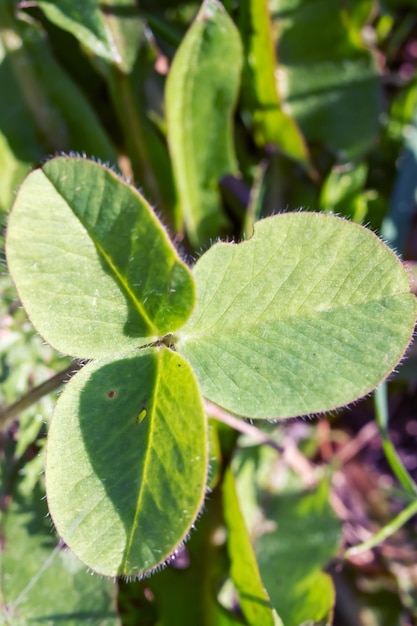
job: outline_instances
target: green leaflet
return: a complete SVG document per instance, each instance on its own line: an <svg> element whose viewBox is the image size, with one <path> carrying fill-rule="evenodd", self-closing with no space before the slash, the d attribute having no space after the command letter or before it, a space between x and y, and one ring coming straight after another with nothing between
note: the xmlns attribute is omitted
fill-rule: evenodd
<svg viewBox="0 0 417 626"><path fill-rule="evenodd" d="M100 357L149 343L181 326L192 311L194 300L194 284L190 271L179 258L160 223L143 197L133 188L119 179L112 171L101 165L81 158L61 157L47 162L42 168L31 173L21 187L10 216L7 240L8 264L27 312L38 332L55 348L65 353L84 358Z"/></svg>
<svg viewBox="0 0 417 626"><path fill-rule="evenodd" d="M234 413L255 418L287 417L328 410L348 403L372 390L397 364L410 340L416 316L416 298L409 293L409 277L396 256L371 231L335 216L315 213L288 213L266 219L256 224L254 237L239 245L220 243L215 245L199 259L194 270L198 293L198 304L187 324L178 333L177 348L190 362L195 370L204 396Z"/></svg>
<svg viewBox="0 0 417 626"><path fill-rule="evenodd" d="M238 93L242 63L242 47L237 29L218 0L205 0L195 20L176 53L166 84L166 99L167 133L180 208L189 239L195 248L205 246L225 228L227 221L222 211L218 183L223 175L236 171L236 162L234 154L232 132L232 115Z"/></svg>
<svg viewBox="0 0 417 626"><path fill-rule="evenodd" d="M141 576L163 563L186 537L201 507L205 491L207 464L206 421L196 380L187 362L179 355L166 348L156 348L122 356L117 360L96 361L83 368L67 385L57 404L48 438L46 474L48 505L58 532L79 558L94 570L108 576Z"/></svg>

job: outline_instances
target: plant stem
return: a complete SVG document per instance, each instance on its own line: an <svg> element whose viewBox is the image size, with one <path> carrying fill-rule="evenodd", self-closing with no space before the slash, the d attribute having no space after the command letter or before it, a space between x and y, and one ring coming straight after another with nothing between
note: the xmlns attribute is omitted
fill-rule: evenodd
<svg viewBox="0 0 417 626"><path fill-rule="evenodd" d="M204 402L204 407L207 414L211 417L227 425L243 434L248 435L258 443L268 445L280 453L284 453L284 447L276 442L267 435L257 428L243 421L243 419L235 417L224 410L220 407L206 400Z"/></svg>
<svg viewBox="0 0 417 626"><path fill-rule="evenodd" d="M5 430L13 419L17 417L20 413L45 396L56 390L84 365L81 363L73 363L68 367L51 378L30 390L26 395L12 404L3 408L0 407L0 430Z"/></svg>
<svg viewBox="0 0 417 626"><path fill-rule="evenodd" d="M404 466L389 437L388 426L389 417L387 391L387 383L383 382L377 388L374 393L374 408L376 421L378 425L382 443L383 450L386 458L393 472L406 492L415 497L417 493L417 486L405 467Z"/></svg>
<svg viewBox="0 0 417 626"><path fill-rule="evenodd" d="M280 445L267 435L257 428L245 422L242 418L238 418L230 414L220 407L204 399L204 408L209 417L211 417L227 425L241 433L249 436L259 444L268 445L279 453L283 454L285 460L295 473L301 477L306 487L313 487L317 481L314 466L305 458L290 439L285 445Z"/></svg>
<svg viewBox="0 0 417 626"><path fill-rule="evenodd" d="M134 96L131 76L124 74L116 68L112 68L109 77L110 94L121 126L136 182L142 187L148 197L161 208L163 204L158 184L151 166L151 159L148 148L148 143L145 131L145 112L141 107L141 100Z"/></svg>
<svg viewBox="0 0 417 626"><path fill-rule="evenodd" d="M389 413L388 409L387 386L386 381L378 386L374 393L374 405L376 421L378 425L384 452L387 460L393 472L406 492L414 498L412 502L399 514L396 517L383 527L368 540L349 549L344 553L344 558L348 558L360 554L373 548L400 529L413 515L417 514L417 486L404 466L393 445L389 437L388 429Z"/></svg>
<svg viewBox="0 0 417 626"><path fill-rule="evenodd" d="M416 500L410 504L392 520L366 541L350 548L344 553L343 558L347 559L353 556L356 556L373 548L395 533L398 530L413 516L417 513L417 500Z"/></svg>

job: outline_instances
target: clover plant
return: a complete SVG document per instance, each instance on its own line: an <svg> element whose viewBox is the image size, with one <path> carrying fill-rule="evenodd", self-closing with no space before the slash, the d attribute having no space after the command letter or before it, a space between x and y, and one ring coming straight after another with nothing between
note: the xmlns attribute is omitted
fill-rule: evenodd
<svg viewBox="0 0 417 626"><path fill-rule="evenodd" d="M89 568L107 576L143 576L164 563L188 535L202 507L207 487L208 458L207 425L203 397L241 418L279 419L328 411L347 404L370 392L395 368L409 343L416 316L416 299L409 291L409 277L396 255L368 229L333 215L307 212L284 213L256 222L253 235L239 243L215 242L190 269L180 257L149 204L138 191L105 166L82 157L54 157L27 177L20 189L9 219L6 244L8 263L23 304L35 328L56 350L88 363L69 381L58 401L48 436L46 478L49 510L61 538Z"/></svg>

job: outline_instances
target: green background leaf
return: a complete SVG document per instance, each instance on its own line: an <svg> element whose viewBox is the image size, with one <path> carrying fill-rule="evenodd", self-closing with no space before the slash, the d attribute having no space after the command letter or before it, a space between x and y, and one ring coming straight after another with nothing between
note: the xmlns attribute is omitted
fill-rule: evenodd
<svg viewBox="0 0 417 626"><path fill-rule="evenodd" d="M49 509L60 535L80 559L95 571L110 576L122 575L133 576L143 575L163 563L186 537L200 509L204 495L207 469L207 442L205 418L196 381L188 364L181 356L164 347L124 356L115 361L101 361L87 365L70 382L57 403L48 438L46 477Z"/></svg>
<svg viewBox="0 0 417 626"><path fill-rule="evenodd" d="M370 230L332 215L309 213L287 213L258 222L252 239L237 245L221 243L215 245L200 258L194 270L198 291L198 304L190 320L178 333L178 350L188 358L195 370L205 397L239 415L257 418L287 417L329 410L348 403L372 390L398 363L411 338L416 315L416 298L409 293L409 277L396 256Z"/></svg>
<svg viewBox="0 0 417 626"><path fill-rule="evenodd" d="M105 160L116 162L117 154L103 128L89 101L57 61L44 31L37 22L17 20L13 14L13 8L2 2L0 6L0 78L2 86L2 97L0 107L0 127L16 155L25 161L39 159L48 152L60 150L85 151Z"/></svg>
<svg viewBox="0 0 417 626"><path fill-rule="evenodd" d="M166 102L167 132L179 202L188 236L193 246L197 248L206 245L226 227L227 221L222 211L218 184L223 175L235 172L237 168L233 147L232 116L238 93L242 63L242 49L238 31L218 0L205 0L195 20L176 53L166 84Z"/></svg>
<svg viewBox="0 0 417 626"><path fill-rule="evenodd" d="M14 190L28 172L30 168L30 162L22 158L17 158L8 144L6 137L0 131L0 170L2 173L0 180L0 217L2 212L6 212L12 204L14 197Z"/></svg>
<svg viewBox="0 0 417 626"><path fill-rule="evenodd" d="M44 493L38 484L28 495L21 489L12 495L11 501L5 506L0 518L0 527L2 539L0 591L1 600L0 619L1 626L25 626L37 624L65 624L65 626L77 626L81 623L87 623L93 626L119 626L120 622L116 608L116 596L117 588L113 582L90 574L81 562L61 544L51 532Z"/></svg>
<svg viewBox="0 0 417 626"><path fill-rule="evenodd" d="M364 45L362 31L368 21L372 6L372 2L365 2L366 10L363 16L364 2L352 2L342 8L331 0L274 0L270 6L278 33L278 58L279 62L278 89L286 110L296 119L307 139L312 142L321 142L329 150L336 154L340 160L357 158L372 145L378 132L378 118L381 111L381 82L376 60L372 52Z"/></svg>
<svg viewBox="0 0 417 626"><path fill-rule="evenodd" d="M332 169L322 187L319 202L320 209L327 212L335 212L359 223L363 223L367 212L367 200L372 197L372 192L364 192L364 188L368 173L368 167L363 163L354 164L349 167L337 168Z"/></svg>
<svg viewBox="0 0 417 626"><path fill-rule="evenodd" d="M271 448L250 445L249 441L237 450L232 463L235 475L240 507L251 536L262 581L266 588L272 604L286 626L322 626L333 623L331 619L335 601L335 590L331 576L321 570L330 566L342 543L342 526L330 503L330 495L333 491L333 478L328 471L319 479L320 471L314 473L319 480L317 486L307 489L300 473L291 471L283 457ZM279 432L279 439L287 429L287 437L294 438L295 432L290 426L304 427L299 423L294 422L275 429L275 437Z"/></svg>
<svg viewBox="0 0 417 626"><path fill-rule="evenodd" d="M323 481L317 490L309 493L280 494L278 498L265 502L265 516L275 526L275 530L266 533L256 542L256 552L262 578L275 608L279 612L285 626L298 626L304 623L328 623L335 600L335 593L331 577L321 571L336 553L340 543L340 524L329 505L329 486Z"/></svg>
<svg viewBox="0 0 417 626"><path fill-rule="evenodd" d="M0 167L2 173L0 183L0 211L7 211L12 203L14 191L30 168L31 164L44 158L45 154L63 150L86 152L113 163L117 161L117 154L88 99L56 59L51 46L40 24L28 19L24 21L16 18L13 2L2 2L0 6L0 82L2 95L0 101Z"/></svg>
<svg viewBox="0 0 417 626"><path fill-rule="evenodd" d="M268 594L263 586L256 559L250 540L249 533L240 509L233 474L229 468L225 474L222 487L223 493L224 511L228 534L228 549L231 562L231 576L238 593L241 609L250 626L283 626L281 622L273 610Z"/></svg>
<svg viewBox="0 0 417 626"><path fill-rule="evenodd" d="M7 254L10 271L18 287L19 294L33 324L43 337L58 350L79 357L98 357L150 342L182 325L189 315L194 304L194 285L190 271L180 259L149 205L135 189L120 180L113 172L101 165L80 158L62 157L50 161L30 175L21 187L10 217L7 241Z"/></svg>
<svg viewBox="0 0 417 626"><path fill-rule="evenodd" d="M97 0L39 0L35 3L43 10L48 19L58 26L74 35L80 43L92 53L119 67L122 71L129 72L134 64L139 46L143 36L143 26L138 14L135 2L131 0L109 0L105 5Z"/></svg>
<svg viewBox="0 0 417 626"><path fill-rule="evenodd" d="M244 48L244 61L242 83L242 100L252 113L253 117L254 137L259 145L275 144L279 149L290 157L301 162L306 168L310 167L308 149L301 133L294 120L283 111L278 97L276 75L276 61L269 9L267 0L242 0L239 4L239 29L242 36Z"/></svg>

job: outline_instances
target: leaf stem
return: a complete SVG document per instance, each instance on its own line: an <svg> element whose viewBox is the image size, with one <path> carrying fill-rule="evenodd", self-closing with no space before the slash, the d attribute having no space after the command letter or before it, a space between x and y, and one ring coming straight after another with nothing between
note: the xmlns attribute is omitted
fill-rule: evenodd
<svg viewBox="0 0 417 626"><path fill-rule="evenodd" d="M209 416L225 424L241 433L249 436L254 439L257 443L267 445L273 448L279 453L283 453L285 447L276 442L267 435L257 428L238 418L230 414L220 407L204 399L204 406L205 410Z"/></svg>
<svg viewBox="0 0 417 626"><path fill-rule="evenodd" d="M350 548L345 553L343 558L349 558L370 550L382 542L402 527L413 515L417 514L417 485L407 471L395 449L389 437L388 427L389 417L387 389L387 383L383 382L377 388L374 393L374 407L376 420L379 430L382 442L383 449L387 460L394 474L397 478L407 494L413 496L413 500L403 511L366 541Z"/></svg>
<svg viewBox="0 0 417 626"><path fill-rule="evenodd" d="M39 385L30 390L26 395L12 404L3 408L0 406L0 430L5 430L13 419L17 417L20 413L38 401L43 397L51 393L56 390L85 364L75 362L65 369Z"/></svg>

